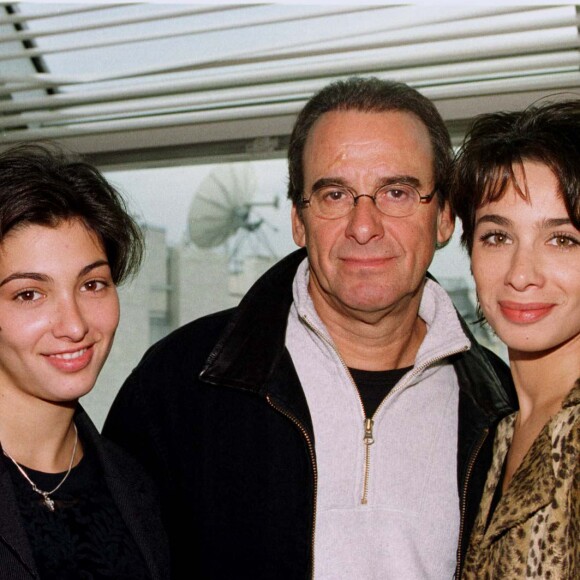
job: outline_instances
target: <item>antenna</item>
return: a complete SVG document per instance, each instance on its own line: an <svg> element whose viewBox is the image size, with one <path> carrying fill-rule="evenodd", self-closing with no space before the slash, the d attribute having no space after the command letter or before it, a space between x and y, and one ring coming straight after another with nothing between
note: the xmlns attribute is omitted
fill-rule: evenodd
<svg viewBox="0 0 580 580"><path fill-rule="evenodd" d="M241 248L250 235L257 236L272 256L277 257L260 227L268 223L261 217L254 215L253 208L257 206L269 206L278 207L278 197L271 202L254 202L253 198L257 187L257 179L252 166L246 162L242 163L219 165L209 173L199 186L190 205L188 220L190 240L200 248L210 248L225 245L232 270L240 269L238 258Z"/></svg>

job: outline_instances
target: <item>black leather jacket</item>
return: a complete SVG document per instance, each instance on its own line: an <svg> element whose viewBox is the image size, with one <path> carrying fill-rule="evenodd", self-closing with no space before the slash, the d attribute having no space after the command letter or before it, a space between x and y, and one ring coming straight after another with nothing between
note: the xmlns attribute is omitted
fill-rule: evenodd
<svg viewBox="0 0 580 580"><path fill-rule="evenodd" d="M307 403L285 343L285 331L292 298L292 279L305 254L301 249L279 262L252 287L238 308L204 317L177 330L151 348L119 392L104 426L104 434L130 450L146 465L160 486L173 554L176 578L231 579L295 579L311 577L314 521L316 512L316 460L313 430ZM508 368L499 358L474 343L470 351L452 357L460 385L458 439L458 483L461 502L461 539L458 554L463 554L491 459L492 430L500 418L512 410L500 380L511 389Z"/></svg>

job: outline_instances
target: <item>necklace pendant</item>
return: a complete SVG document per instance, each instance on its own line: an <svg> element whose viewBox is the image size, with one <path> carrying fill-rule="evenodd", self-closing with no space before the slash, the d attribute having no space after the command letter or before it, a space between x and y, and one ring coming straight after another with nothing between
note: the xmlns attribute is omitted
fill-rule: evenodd
<svg viewBox="0 0 580 580"><path fill-rule="evenodd" d="M45 493L43 493L43 500L45 505L50 511L54 512L55 510L55 505L53 500Z"/></svg>
<svg viewBox="0 0 580 580"><path fill-rule="evenodd" d="M41 496L44 504L51 512L55 512L55 503L49 495L56 492L68 478L72 470L77 448L78 440L78 431L76 425L72 422L75 434L75 438L72 453L69 464L68 469L61 480L55 488L50 491L44 491L38 488L34 482L30 478L22 466L17 463L17 462L6 450L2 449L3 454L10 459L17 469L30 485L33 491Z"/></svg>

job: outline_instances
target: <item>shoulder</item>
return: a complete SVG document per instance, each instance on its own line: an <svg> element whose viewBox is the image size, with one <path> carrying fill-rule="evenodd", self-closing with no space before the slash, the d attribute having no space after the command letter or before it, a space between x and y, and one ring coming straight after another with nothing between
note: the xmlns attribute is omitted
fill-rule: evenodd
<svg viewBox="0 0 580 580"><path fill-rule="evenodd" d="M304 260L306 253L302 250L298 250L284 258L262 275L249 290L236 307L204 316L177 329L148 349L133 373L142 376L162 376L167 384L167 373L174 377L178 373L185 373L190 377L192 372L198 373L203 367L216 346L220 346L234 336L244 341L247 334L253 332L256 328L271 329L275 320L282 319L285 327L289 306L292 300L292 282L299 264Z"/></svg>
<svg viewBox="0 0 580 580"><path fill-rule="evenodd" d="M147 423L151 430L153 421L162 421L161 416L169 418L169 423L173 414L179 414L187 406L186 401L191 405L191 397L198 392L199 376L213 350L218 343L236 309L231 309L212 314L193 321L175 330L149 348L137 365L127 377L116 395L103 426L103 433L116 441L120 441L120 437L112 434L117 430L122 430L124 439L128 436L126 432L130 425L139 431L144 427L139 423ZM133 447L138 447L139 443L136 439ZM121 445L126 446L124 440Z"/></svg>
<svg viewBox="0 0 580 580"><path fill-rule="evenodd" d="M152 490L153 486L144 469L134 456L106 437L101 435L85 410L80 404L75 414L75 422L84 445L90 447L101 465L106 478L125 480L132 485L137 485L143 489Z"/></svg>
<svg viewBox="0 0 580 580"><path fill-rule="evenodd" d="M169 368L175 370L181 369L186 371L203 365L209 354L219 340L236 309L230 309L208 315L186 324L172 332L149 348L143 356L134 372L142 373L159 372L165 372Z"/></svg>

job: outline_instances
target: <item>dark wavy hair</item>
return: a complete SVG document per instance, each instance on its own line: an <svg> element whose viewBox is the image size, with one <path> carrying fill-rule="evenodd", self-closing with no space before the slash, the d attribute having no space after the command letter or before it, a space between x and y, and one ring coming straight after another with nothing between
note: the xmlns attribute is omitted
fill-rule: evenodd
<svg viewBox="0 0 580 580"><path fill-rule="evenodd" d="M403 83L371 77L351 77L345 80L336 81L324 87L309 100L297 117L289 142L288 155L289 176L288 196L294 205L299 205L304 190L304 179L303 158L306 141L313 126L323 114L333 111L355 111L376 113L399 111L415 115L425 126L428 131L433 151L435 188L438 192L439 201L442 207L447 198L446 182L452 156L452 147L448 130L441 116L432 102L416 90Z"/></svg>
<svg viewBox="0 0 580 580"><path fill-rule="evenodd" d="M524 161L540 162L550 168L558 183L559 192L573 225L580 230L580 99L546 101L540 104L535 104L520 112L501 112L481 115L475 118L456 157L450 179L450 202L453 210L462 222L463 229L461 241L471 255L475 223L475 212L481 205L501 199L511 183L520 196L525 198L528 192L525 176L520 184L516 178L514 168L521 168Z"/></svg>
<svg viewBox="0 0 580 580"><path fill-rule="evenodd" d="M137 273L144 254L144 238L140 227L128 212L123 198L96 168L54 143L20 144L0 153L0 244L12 230L32 224L54 227L67 220L80 219L90 231L94 232L102 243L110 266L114 283L119 284Z"/></svg>

